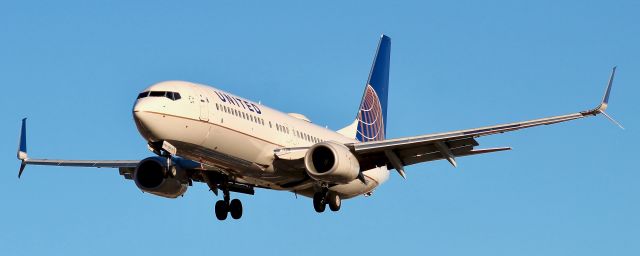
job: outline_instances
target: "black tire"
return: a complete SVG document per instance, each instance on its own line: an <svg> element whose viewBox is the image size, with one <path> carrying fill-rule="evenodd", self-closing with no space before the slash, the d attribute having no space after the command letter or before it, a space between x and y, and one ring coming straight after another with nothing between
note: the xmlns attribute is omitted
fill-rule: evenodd
<svg viewBox="0 0 640 256"><path fill-rule="evenodd" d="M229 210L232 218L235 219L239 219L242 217L243 209L241 201L238 199L234 199L230 201Z"/></svg>
<svg viewBox="0 0 640 256"><path fill-rule="evenodd" d="M337 194L330 193L327 197L328 204L331 211L339 211L341 206L341 199L339 195Z"/></svg>
<svg viewBox="0 0 640 256"><path fill-rule="evenodd" d="M215 205L215 214L218 220L225 220L227 217L229 209L228 205L222 200L218 200Z"/></svg>
<svg viewBox="0 0 640 256"><path fill-rule="evenodd" d="M318 192L319 193L315 193L313 199L313 205L316 212L321 213L325 211L326 205L324 193Z"/></svg>

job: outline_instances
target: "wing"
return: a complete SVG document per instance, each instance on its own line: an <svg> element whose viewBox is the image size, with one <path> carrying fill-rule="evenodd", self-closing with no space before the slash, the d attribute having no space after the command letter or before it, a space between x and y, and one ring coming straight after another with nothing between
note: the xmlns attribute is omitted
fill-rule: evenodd
<svg viewBox="0 0 640 256"><path fill-rule="evenodd" d="M26 117L22 121L22 125L19 142L19 147L17 155L18 159L22 161L21 164L18 176L20 178L27 164L28 165L40 165L59 166L82 167L111 168L135 168L139 162L138 160L67 160L45 159L30 159L27 154L26 135Z"/></svg>
<svg viewBox="0 0 640 256"><path fill-rule="evenodd" d="M361 167L363 170L385 165L391 166L398 171L401 176L405 177L404 166L441 159L447 159L453 166L457 165L455 158L457 157L509 150L509 148L474 149L478 144L475 138L484 136L513 131L543 125L547 125L579 119L586 117L602 114L621 127L617 122L604 112L608 105L609 96L616 68L614 66L603 99L598 107L593 109L576 113L532 120L464 130L385 140L356 143L348 145L359 159Z"/></svg>

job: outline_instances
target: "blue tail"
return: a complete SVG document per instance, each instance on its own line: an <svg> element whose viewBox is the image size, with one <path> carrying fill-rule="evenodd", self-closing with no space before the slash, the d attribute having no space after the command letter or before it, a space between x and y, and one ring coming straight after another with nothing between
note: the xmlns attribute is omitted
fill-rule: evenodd
<svg viewBox="0 0 640 256"><path fill-rule="evenodd" d="M359 111L356 118L357 124L357 128L356 139L363 142L385 140L387 120L387 107L390 61L390 52L391 40L387 35L382 35L377 50L361 102Z"/></svg>

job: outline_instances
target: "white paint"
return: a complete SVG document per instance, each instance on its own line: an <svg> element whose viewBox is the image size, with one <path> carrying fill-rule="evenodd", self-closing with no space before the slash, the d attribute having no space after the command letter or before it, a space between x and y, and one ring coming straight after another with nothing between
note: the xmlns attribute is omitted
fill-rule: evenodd
<svg viewBox="0 0 640 256"><path fill-rule="evenodd" d="M143 91L167 91L180 93L181 99L175 101L165 97L147 97L137 100L133 109L133 115L141 135L149 142L162 140L169 141L176 149L178 156L215 166L226 171L230 176L237 177L245 182L280 190L288 190L311 196L303 190L311 191L313 184L306 183L295 187L281 187L285 183L298 181L300 178L276 177L278 173L273 166L273 162L276 158L274 151L281 148L309 147L321 141L333 141L341 144L358 142L351 136L347 137L342 134L314 124L301 114L286 114L256 102L245 99L212 87L181 81L168 81L153 85ZM356 179L349 183L329 188L346 199L367 193L388 179L389 173L385 167L364 171L367 185ZM302 156L301 152L295 155ZM205 150L210 153L204 154Z"/></svg>

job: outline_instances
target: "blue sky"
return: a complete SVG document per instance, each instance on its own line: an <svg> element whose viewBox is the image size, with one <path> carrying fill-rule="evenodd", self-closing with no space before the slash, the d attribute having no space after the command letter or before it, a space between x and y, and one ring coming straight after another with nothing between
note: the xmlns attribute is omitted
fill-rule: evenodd
<svg viewBox="0 0 640 256"><path fill-rule="evenodd" d="M20 1L0 1L1 136L0 210L0 254L5 255L225 254L229 253L317 255L337 254L480 255L634 255L640 254L640 171L637 166L639 73L640 67L640 1L318 1L309 4L304 1ZM260 190L252 197L240 195L246 211L241 221L217 221L213 213L214 197L202 183L192 187L183 198L172 200L141 193L132 182L122 179L115 170L29 167L21 180L16 179L19 164L15 154L20 118L29 117L29 152L32 157L95 159L140 159L151 155L135 128L130 111L136 94L148 85L165 80L185 80L208 84L285 111L303 113L318 123L337 129L353 120L380 33L392 36L388 137L399 137L482 126L573 112L593 107L600 99L612 65L620 66L608 111L628 128L622 131L601 117L478 139L483 147L512 146L513 151L460 159L457 170L442 161L408 167L406 182L395 175L370 197L348 200L339 213L315 214L310 200L289 193Z"/></svg>

